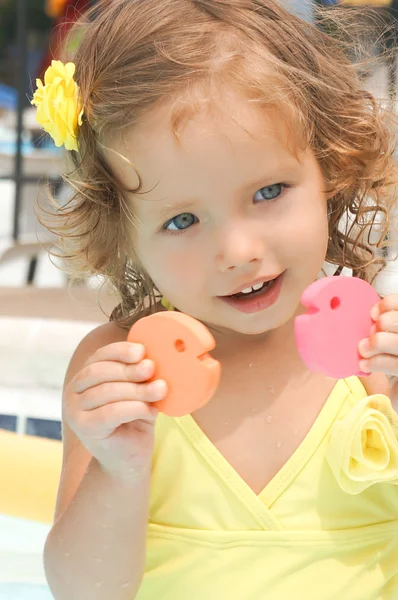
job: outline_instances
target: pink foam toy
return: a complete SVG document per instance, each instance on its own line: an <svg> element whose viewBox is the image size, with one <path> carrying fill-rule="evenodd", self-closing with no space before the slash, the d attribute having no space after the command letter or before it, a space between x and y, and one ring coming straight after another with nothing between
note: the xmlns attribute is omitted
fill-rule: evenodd
<svg viewBox="0 0 398 600"><path fill-rule="evenodd" d="M301 298L302 305L308 309L306 313L295 318L295 331L297 347L302 360L310 370L323 373L334 378L343 378L354 375L361 376L367 375L360 370L359 363L361 358L358 351L358 345L361 340L370 336L373 321L370 314L372 307L378 303L380 299L376 291L365 281L352 277L335 276L320 279L307 288Z"/></svg>

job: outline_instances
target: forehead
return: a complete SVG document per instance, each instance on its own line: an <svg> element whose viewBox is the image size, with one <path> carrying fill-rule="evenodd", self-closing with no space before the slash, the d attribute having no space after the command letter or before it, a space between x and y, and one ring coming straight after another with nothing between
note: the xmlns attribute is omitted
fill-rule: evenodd
<svg viewBox="0 0 398 600"><path fill-rule="evenodd" d="M206 102L197 110L187 116L174 127L180 104L176 102L149 112L134 127L118 133L111 141L106 157L117 177L130 189L135 189L139 180L141 184L141 191L147 191L160 182L172 178L194 176L198 173L210 173L217 169L220 176L227 175L231 178L236 170L243 172L258 171L257 165L267 164L270 170L279 166L281 162L296 164L300 150L300 140L288 127L282 114L273 107L262 107L246 99L231 95L226 95L216 101Z"/></svg>

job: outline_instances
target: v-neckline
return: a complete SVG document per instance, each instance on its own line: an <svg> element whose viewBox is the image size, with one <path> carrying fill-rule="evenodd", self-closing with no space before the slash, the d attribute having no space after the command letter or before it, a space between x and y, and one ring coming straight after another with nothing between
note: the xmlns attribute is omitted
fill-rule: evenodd
<svg viewBox="0 0 398 600"><path fill-rule="evenodd" d="M270 507L284 492L314 454L321 443L351 390L345 379L336 382L317 417L305 437L289 458L275 475L266 485L264 489L258 494L249 486L205 434L191 415L174 419L195 448L217 475L241 501L256 518L262 528L277 530L281 529L280 525L270 512Z"/></svg>

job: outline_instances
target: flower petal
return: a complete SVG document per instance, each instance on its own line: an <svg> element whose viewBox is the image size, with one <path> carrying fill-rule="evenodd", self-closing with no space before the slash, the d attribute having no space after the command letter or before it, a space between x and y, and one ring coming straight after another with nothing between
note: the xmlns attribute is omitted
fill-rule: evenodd
<svg viewBox="0 0 398 600"><path fill-rule="evenodd" d="M66 149L78 151L77 136L78 127L82 124L82 118L84 113L79 88L73 78L75 73L75 64L71 62L64 64L60 61L53 60L44 75L44 86L40 79L37 80L37 88L31 101L32 105L37 106L36 118L39 123L53 138L57 146L65 145Z"/></svg>
<svg viewBox="0 0 398 600"><path fill-rule="evenodd" d="M356 404L346 417L334 423L331 430L331 437L327 455L327 459L337 481L342 489L348 493L353 494L360 493L375 483L387 482L398 484L398 416L392 407L391 402L385 395L375 395L364 398Z"/></svg>

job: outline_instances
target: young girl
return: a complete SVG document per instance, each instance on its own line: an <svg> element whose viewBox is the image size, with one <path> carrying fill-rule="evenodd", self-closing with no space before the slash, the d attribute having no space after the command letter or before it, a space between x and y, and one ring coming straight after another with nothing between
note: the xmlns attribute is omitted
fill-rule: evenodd
<svg viewBox="0 0 398 600"><path fill-rule="evenodd" d="M398 598L398 419L390 400L398 397L394 377L398 376L398 296L385 297L372 311L376 323L369 339L361 341L362 369L370 376L337 381L308 371L297 354L293 325L303 291L321 274L325 259L339 273L346 266L358 277L371 280L384 263L381 253L369 243L373 219L384 212L386 228L395 197L394 131L333 40L284 10L273 0L103 0L87 15L75 66L54 61L34 97L39 119L58 143L72 150L74 199L56 215L54 228L62 238L71 268L80 274L102 274L117 287L121 300L109 323L95 330L77 347L66 377L63 402L64 459L55 519L45 547L45 570L56 600L261 600L367 600ZM155 368L141 345L126 342L128 330L138 318L166 308L182 311L205 323L218 342L213 355L223 366L219 390L205 407L184 418L170 418L158 413L152 404L167 394L167 383L151 380Z"/></svg>

